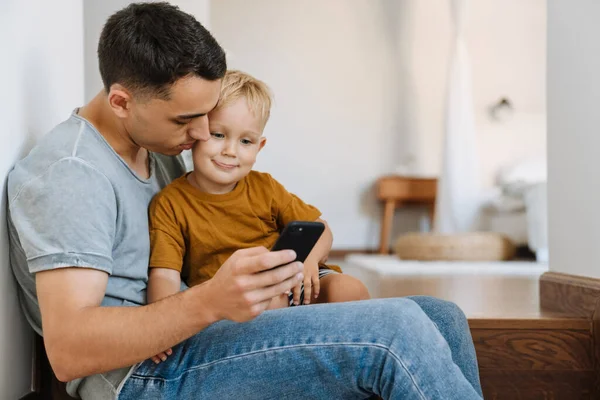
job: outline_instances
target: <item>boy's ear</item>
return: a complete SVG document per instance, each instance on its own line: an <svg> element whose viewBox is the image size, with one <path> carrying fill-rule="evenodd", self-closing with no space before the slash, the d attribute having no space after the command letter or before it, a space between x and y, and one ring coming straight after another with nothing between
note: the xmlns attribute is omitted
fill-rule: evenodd
<svg viewBox="0 0 600 400"><path fill-rule="evenodd" d="M266 145L267 139L266 137L261 137L259 145L259 151L262 150L265 145Z"/></svg>

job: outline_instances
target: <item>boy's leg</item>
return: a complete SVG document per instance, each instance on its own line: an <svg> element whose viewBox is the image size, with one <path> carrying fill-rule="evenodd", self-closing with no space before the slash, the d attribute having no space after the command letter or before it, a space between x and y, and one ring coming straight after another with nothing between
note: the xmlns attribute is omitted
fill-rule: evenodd
<svg viewBox="0 0 600 400"><path fill-rule="evenodd" d="M449 345L454 363L459 367L466 378L482 397L482 391L479 376L477 360L474 346L467 320L463 312L456 304L435 298L426 296L410 296L409 298L418 304L425 313L434 323Z"/></svg>
<svg viewBox="0 0 600 400"><path fill-rule="evenodd" d="M371 299L367 288L361 281L351 276L331 271L329 273L320 277L320 291L318 299L311 299L311 303L330 303L365 300Z"/></svg>
<svg viewBox="0 0 600 400"><path fill-rule="evenodd" d="M432 322L414 301L407 299L384 299L351 303L340 303L288 308L266 312L254 320L243 324L224 321L213 324L198 334L173 348L173 354L167 361L157 365L150 361L143 362L123 385L119 399L125 400L142 398L163 399L179 398L260 399L334 398L338 399L363 399L374 393L386 399L479 399L479 396L453 361L448 344Z"/></svg>

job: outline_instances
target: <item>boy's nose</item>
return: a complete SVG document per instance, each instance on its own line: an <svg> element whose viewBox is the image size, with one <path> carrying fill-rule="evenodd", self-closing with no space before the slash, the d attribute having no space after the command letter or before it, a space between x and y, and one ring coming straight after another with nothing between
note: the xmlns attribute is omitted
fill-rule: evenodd
<svg viewBox="0 0 600 400"><path fill-rule="evenodd" d="M226 156L232 157L236 157L236 153L235 146L233 143L229 142L227 142L222 151L222 154Z"/></svg>

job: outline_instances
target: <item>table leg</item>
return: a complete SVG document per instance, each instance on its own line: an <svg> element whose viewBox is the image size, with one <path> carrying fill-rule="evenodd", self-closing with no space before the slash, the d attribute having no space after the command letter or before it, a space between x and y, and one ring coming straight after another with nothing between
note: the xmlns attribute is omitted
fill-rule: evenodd
<svg viewBox="0 0 600 400"><path fill-rule="evenodd" d="M435 220L435 200L429 204L428 210L428 214L430 221L430 231L432 231L434 230Z"/></svg>
<svg viewBox="0 0 600 400"><path fill-rule="evenodd" d="M381 225L380 245L379 252L381 254L389 254L389 241L390 237L394 211L396 205L394 200L388 200L385 204L383 217Z"/></svg>

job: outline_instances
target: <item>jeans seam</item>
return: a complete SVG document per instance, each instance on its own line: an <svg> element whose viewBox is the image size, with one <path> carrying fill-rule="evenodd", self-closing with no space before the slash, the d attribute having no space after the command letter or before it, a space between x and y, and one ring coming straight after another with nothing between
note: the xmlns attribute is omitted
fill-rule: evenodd
<svg viewBox="0 0 600 400"><path fill-rule="evenodd" d="M116 389L116 395L115 399L119 400L118 399L125 384L128 379L132 376L135 371L142 363L143 362L140 362L136 364L132 366L131 366L126 376L119 383Z"/></svg>
<svg viewBox="0 0 600 400"><path fill-rule="evenodd" d="M187 373L202 369L224 362L264 353L282 350L311 347L328 347L335 346L358 347L372 347L386 350L400 364L407 374L412 382L421 399L425 400L427 399L416 381L414 376L410 371L400 356L395 353L388 347L384 345L375 343L358 343L354 342L348 343L341 343L321 344L310 344L283 346L261 350L248 352L243 354L228 357L224 358L204 364L192 367L184 371L178 376L172 379L168 379L160 377L145 375L141 375L135 372L130 375L129 379L134 378L142 380L147 380L151 381L156 380L164 382L175 381L180 379Z"/></svg>

